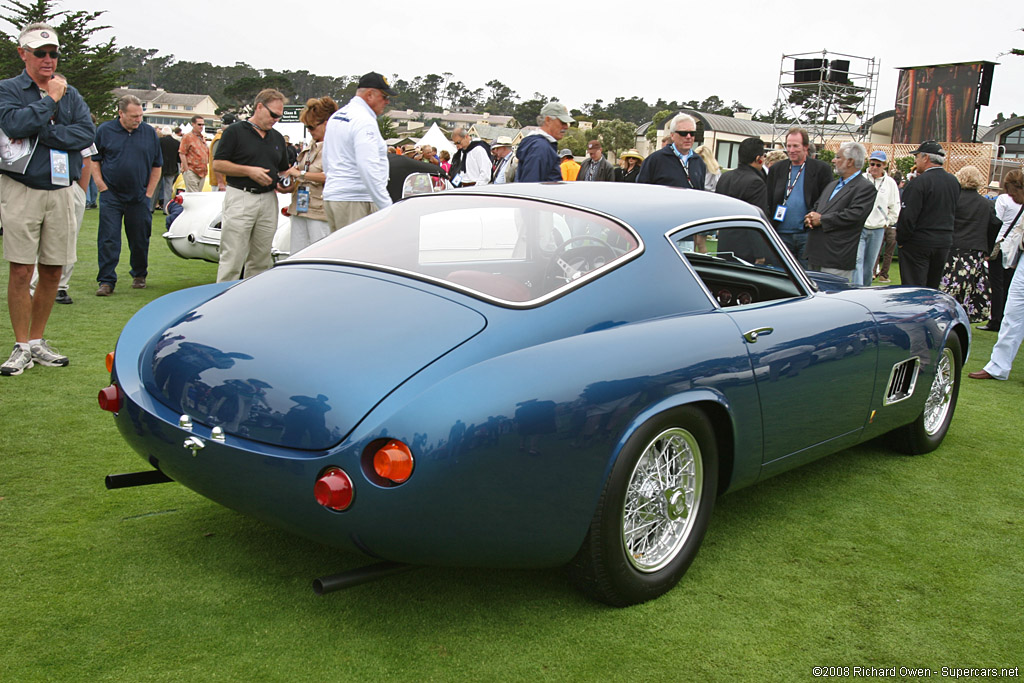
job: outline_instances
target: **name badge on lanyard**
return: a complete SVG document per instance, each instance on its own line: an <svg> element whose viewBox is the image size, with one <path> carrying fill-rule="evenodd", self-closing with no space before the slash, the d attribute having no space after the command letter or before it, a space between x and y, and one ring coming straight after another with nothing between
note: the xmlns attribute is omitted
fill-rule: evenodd
<svg viewBox="0 0 1024 683"><path fill-rule="evenodd" d="M53 185L66 186L70 186L69 161L69 157L66 151L50 149L51 182Z"/></svg>

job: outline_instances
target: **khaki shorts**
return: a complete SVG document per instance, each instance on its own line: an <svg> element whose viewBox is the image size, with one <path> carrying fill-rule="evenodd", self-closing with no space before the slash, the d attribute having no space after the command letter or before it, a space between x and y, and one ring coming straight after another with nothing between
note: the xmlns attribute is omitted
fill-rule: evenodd
<svg viewBox="0 0 1024 683"><path fill-rule="evenodd" d="M6 175L0 175L0 219L4 227L3 244L4 258L11 263L22 264L33 264L37 262L44 265L61 266L75 263L77 259L77 224L75 213L73 185L56 190L42 190L30 188Z"/></svg>

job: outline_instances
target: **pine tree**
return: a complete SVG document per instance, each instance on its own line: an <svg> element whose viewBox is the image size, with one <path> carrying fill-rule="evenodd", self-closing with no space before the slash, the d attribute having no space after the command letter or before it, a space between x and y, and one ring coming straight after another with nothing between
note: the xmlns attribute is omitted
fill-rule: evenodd
<svg viewBox="0 0 1024 683"><path fill-rule="evenodd" d="M0 18L8 25L7 30L0 29L0 73L12 76L22 72L24 65L17 52L17 41L22 27L35 22L47 23L56 30L60 40L61 57L57 67L59 71L80 93L98 120L108 118L114 114L115 101L111 91L120 84L121 71L112 66L117 57L113 38L105 42L98 41L96 34L110 27L96 23L104 11L57 11L55 0L35 0L29 3L16 0L8 0L0 6Z"/></svg>

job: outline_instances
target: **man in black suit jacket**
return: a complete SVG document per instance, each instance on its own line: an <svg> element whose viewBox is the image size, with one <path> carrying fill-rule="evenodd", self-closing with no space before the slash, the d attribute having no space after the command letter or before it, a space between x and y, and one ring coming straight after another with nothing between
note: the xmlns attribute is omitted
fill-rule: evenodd
<svg viewBox="0 0 1024 683"><path fill-rule="evenodd" d="M906 185L902 197L902 209L896 225L901 284L938 288L953 239L954 218L960 191L958 180L943 168L946 153L936 141L924 141L915 152L915 166L919 174Z"/></svg>
<svg viewBox="0 0 1024 683"><path fill-rule="evenodd" d="M716 193L740 199L758 208L767 215L768 210L766 177L763 171L764 147L762 140L757 137L750 137L741 142L738 152L738 167L734 170L725 172L718 181Z"/></svg>
<svg viewBox="0 0 1024 683"><path fill-rule="evenodd" d="M806 243L808 236L804 223L805 214L813 209L822 191L833 179L832 169L827 163L809 157L810 140L808 132L804 128L795 127L788 130L785 141L788 160L775 163L769 170L767 182L768 187L769 217L783 241L797 259L806 266ZM796 191L802 186L803 193Z"/></svg>
<svg viewBox="0 0 1024 683"><path fill-rule="evenodd" d="M687 114L680 113L673 118L670 127L672 143L649 155L642 166L637 182L703 190L706 172L706 167L701 157L692 151L696 138L696 120Z"/></svg>
<svg viewBox="0 0 1024 683"><path fill-rule="evenodd" d="M866 149L860 143L848 142L841 145L834 160L835 168L840 177L824 188L813 210L806 215L805 224L811 232L808 236L807 249L808 260L811 269L844 277L849 281L853 280L859 241L865 222L873 207L876 195L875 186L860 173L866 159Z"/></svg>

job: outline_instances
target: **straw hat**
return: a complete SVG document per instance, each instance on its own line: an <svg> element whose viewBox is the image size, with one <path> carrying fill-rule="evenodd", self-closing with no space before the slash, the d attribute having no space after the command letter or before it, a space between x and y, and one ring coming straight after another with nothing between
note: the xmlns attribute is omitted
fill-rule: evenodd
<svg viewBox="0 0 1024 683"><path fill-rule="evenodd" d="M644 158L637 149L633 148L621 154L619 158L634 158L640 161L644 161Z"/></svg>

